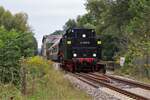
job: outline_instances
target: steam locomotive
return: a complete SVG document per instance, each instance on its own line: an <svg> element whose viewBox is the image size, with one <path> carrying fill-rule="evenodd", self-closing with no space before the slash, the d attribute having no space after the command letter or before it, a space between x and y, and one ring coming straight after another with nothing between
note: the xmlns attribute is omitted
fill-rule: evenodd
<svg viewBox="0 0 150 100"><path fill-rule="evenodd" d="M100 71L103 73L107 72L106 71L105 65L100 63L101 57L102 45L102 43L100 39L101 38L97 38L96 33L94 29L68 29L65 34L57 41L50 47L49 52L49 58L52 60L58 61L61 63L61 67L66 70L73 72L78 72L87 70L88 71Z"/></svg>

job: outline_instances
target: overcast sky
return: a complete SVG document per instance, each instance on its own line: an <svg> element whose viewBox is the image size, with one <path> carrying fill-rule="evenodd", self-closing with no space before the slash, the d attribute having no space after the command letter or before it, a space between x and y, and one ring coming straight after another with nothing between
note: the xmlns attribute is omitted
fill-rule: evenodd
<svg viewBox="0 0 150 100"><path fill-rule="evenodd" d="M24 12L28 14L29 18L29 20L28 21L34 32L39 44L39 47L41 47L41 42L43 35L51 33L55 31L56 30L62 29L62 27L69 18L75 18L79 15L86 13L85 6L84 7L85 0L0 0L0 6L2 6L6 9L9 10L14 13L20 12Z"/></svg>

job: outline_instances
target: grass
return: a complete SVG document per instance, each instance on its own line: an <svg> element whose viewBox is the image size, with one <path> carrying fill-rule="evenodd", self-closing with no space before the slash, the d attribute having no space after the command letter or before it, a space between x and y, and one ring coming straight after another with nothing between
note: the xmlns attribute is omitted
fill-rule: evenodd
<svg viewBox="0 0 150 100"><path fill-rule="evenodd" d="M8 84L6 85L0 84L0 100L10 100L11 97L15 97L15 100L21 100L22 99L21 92L18 90L20 89L18 89L14 86L12 84Z"/></svg>
<svg viewBox="0 0 150 100"><path fill-rule="evenodd" d="M63 73L58 71L52 70L49 74L49 75L43 78L41 79L43 80L37 80L36 84L36 88L34 93L32 93L34 94L27 97L27 98L31 100L90 100L90 97L82 91L80 91L80 90L73 87L73 85L64 78L63 79L64 74Z"/></svg>
<svg viewBox="0 0 150 100"><path fill-rule="evenodd" d="M32 68L31 69L33 73L34 72L37 74L31 74L35 76L37 75L34 80L32 78L29 74L27 80L27 93L24 97L21 93L19 89L18 89L14 86L10 84L8 85L0 85L0 100L10 100L11 96L12 98L13 96L14 100L91 100L91 97L84 92L74 87L68 80L64 78L64 73L56 70L52 67L52 62L49 62L39 57L35 57L28 59L25 65L29 65L28 69ZM40 71L43 73L45 74L41 77L41 72ZM39 75L40 72L40 77ZM41 69L42 67L42 71ZM32 67L33 66L35 67Z"/></svg>
<svg viewBox="0 0 150 100"><path fill-rule="evenodd" d="M138 72L136 67L125 67L117 69L114 71L114 74L129 78L142 82L148 84L150 84L150 79L149 78L144 76L145 75L140 75L143 73Z"/></svg>

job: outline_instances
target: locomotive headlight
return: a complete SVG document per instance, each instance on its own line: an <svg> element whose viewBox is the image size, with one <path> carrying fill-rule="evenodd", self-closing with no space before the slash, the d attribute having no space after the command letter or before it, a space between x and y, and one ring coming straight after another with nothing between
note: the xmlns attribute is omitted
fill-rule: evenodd
<svg viewBox="0 0 150 100"><path fill-rule="evenodd" d="M100 45L101 43L101 41L97 41L97 44Z"/></svg>
<svg viewBox="0 0 150 100"><path fill-rule="evenodd" d="M75 53L74 52L73 57L77 57L77 54Z"/></svg>
<svg viewBox="0 0 150 100"><path fill-rule="evenodd" d="M71 42L72 41L67 41L67 45L68 43L70 46Z"/></svg>
<svg viewBox="0 0 150 100"><path fill-rule="evenodd" d="M93 57L96 57L97 56L95 52L93 55Z"/></svg>
<svg viewBox="0 0 150 100"><path fill-rule="evenodd" d="M82 37L85 38L86 36L86 34L82 34Z"/></svg>

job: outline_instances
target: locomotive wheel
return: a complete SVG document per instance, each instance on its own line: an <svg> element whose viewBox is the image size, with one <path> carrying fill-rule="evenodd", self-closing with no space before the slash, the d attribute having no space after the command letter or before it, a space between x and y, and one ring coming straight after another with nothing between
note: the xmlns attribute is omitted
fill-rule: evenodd
<svg viewBox="0 0 150 100"><path fill-rule="evenodd" d="M70 72L74 73L74 70L73 65L70 69Z"/></svg>
<svg viewBox="0 0 150 100"><path fill-rule="evenodd" d="M106 69L107 68L103 67L100 69L100 73L105 74L106 74Z"/></svg>
<svg viewBox="0 0 150 100"><path fill-rule="evenodd" d="M76 70L79 74L81 71L80 65L77 65L77 68Z"/></svg>
<svg viewBox="0 0 150 100"><path fill-rule="evenodd" d="M106 65L102 64L97 64L96 68L97 66L96 70L101 73L104 74L106 73Z"/></svg>
<svg viewBox="0 0 150 100"><path fill-rule="evenodd" d="M95 72L96 70L95 66L93 64L92 66L91 70L92 68L91 72Z"/></svg>
<svg viewBox="0 0 150 100"><path fill-rule="evenodd" d="M61 55L59 58L59 62L62 63L63 63L63 57Z"/></svg>
<svg viewBox="0 0 150 100"><path fill-rule="evenodd" d="M75 70L74 69L74 65L72 63L68 63L67 67L68 71L72 72L72 74Z"/></svg>
<svg viewBox="0 0 150 100"><path fill-rule="evenodd" d="M105 74L106 74L106 68L103 68L102 73Z"/></svg>
<svg viewBox="0 0 150 100"><path fill-rule="evenodd" d="M79 69L77 69L77 72L80 73L82 71Z"/></svg>

